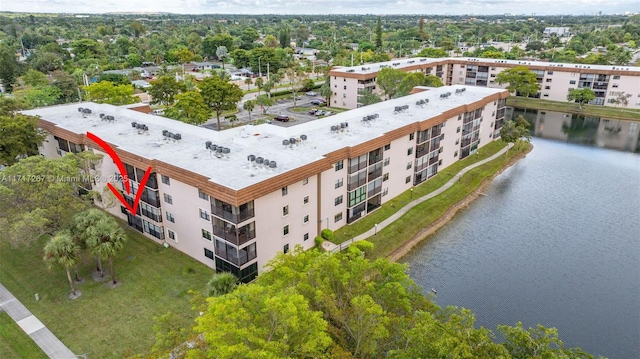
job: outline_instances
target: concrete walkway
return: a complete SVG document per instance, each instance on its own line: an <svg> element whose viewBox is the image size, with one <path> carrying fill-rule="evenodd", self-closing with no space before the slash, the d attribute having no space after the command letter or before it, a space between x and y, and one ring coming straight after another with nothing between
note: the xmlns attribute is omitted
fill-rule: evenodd
<svg viewBox="0 0 640 359"><path fill-rule="evenodd" d="M352 243L357 241L364 240L375 235L375 234L391 224L419 204L432 198L444 192L454 185L464 174L473 169L497 158L501 155L506 153L508 149L512 148L514 144L512 143L508 143L507 147L487 158L462 169L440 188L422 197L416 199L401 208L395 213L378 224L369 230L357 236L350 240L339 245L333 244L333 248L329 249L332 252L340 251L348 247Z"/></svg>
<svg viewBox="0 0 640 359"><path fill-rule="evenodd" d="M4 310L20 327L23 331L31 337L34 341L44 352L49 358L56 359L77 359L76 355L69 349L39 320L0 283L0 311Z"/></svg>

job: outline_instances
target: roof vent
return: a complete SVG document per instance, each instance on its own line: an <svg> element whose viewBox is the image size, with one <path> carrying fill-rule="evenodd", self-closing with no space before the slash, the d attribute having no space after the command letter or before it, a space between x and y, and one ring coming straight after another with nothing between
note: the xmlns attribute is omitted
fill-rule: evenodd
<svg viewBox="0 0 640 359"><path fill-rule="evenodd" d="M277 165L276 161L270 161L269 164L269 168L274 169L278 166Z"/></svg>
<svg viewBox="0 0 640 359"><path fill-rule="evenodd" d="M131 122L131 124L132 128L136 128L137 123L135 122Z"/></svg>
<svg viewBox="0 0 640 359"><path fill-rule="evenodd" d="M283 146L288 146L290 143L291 142L287 139L286 139L282 141Z"/></svg>
<svg viewBox="0 0 640 359"><path fill-rule="evenodd" d="M78 108L78 112L82 113L84 110L84 108L80 107Z"/></svg>
<svg viewBox="0 0 640 359"><path fill-rule="evenodd" d="M258 164L262 164L264 160L263 157L258 157L255 159L255 163Z"/></svg>
<svg viewBox="0 0 640 359"><path fill-rule="evenodd" d="M173 139L176 140L181 140L181 134L179 133L175 133L177 134L173 134Z"/></svg>
<svg viewBox="0 0 640 359"><path fill-rule="evenodd" d="M102 120L105 116L105 114L104 113L100 113L99 116Z"/></svg>
<svg viewBox="0 0 640 359"><path fill-rule="evenodd" d="M210 149L210 148L212 144L212 142L210 141L206 141L205 144L206 149ZM163 135L165 135L164 131L163 130Z"/></svg>
<svg viewBox="0 0 640 359"><path fill-rule="evenodd" d="M300 138L302 141L306 141L308 137L306 136L308 135L302 134L300 137Z"/></svg>
<svg viewBox="0 0 640 359"><path fill-rule="evenodd" d="M256 160L256 156L254 155L248 155L247 158L249 162L255 162Z"/></svg>
<svg viewBox="0 0 640 359"><path fill-rule="evenodd" d="M115 117L110 115L106 115L101 119L104 121L111 122L115 121Z"/></svg>

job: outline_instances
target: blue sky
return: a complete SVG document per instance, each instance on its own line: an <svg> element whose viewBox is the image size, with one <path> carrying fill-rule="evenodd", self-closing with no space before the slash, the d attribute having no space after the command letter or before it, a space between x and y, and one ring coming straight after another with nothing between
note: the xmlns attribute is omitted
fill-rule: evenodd
<svg viewBox="0 0 640 359"><path fill-rule="evenodd" d="M548 15L557 14L567 14L578 15L599 13L608 14L640 11L640 3L636 0L562 0L397 0L393 1L381 0L296 0L292 1L278 0L108 0L101 1L88 0L0 0L0 11L61 13L148 12L165 12L199 14L213 13L230 14L503 14L507 13Z"/></svg>

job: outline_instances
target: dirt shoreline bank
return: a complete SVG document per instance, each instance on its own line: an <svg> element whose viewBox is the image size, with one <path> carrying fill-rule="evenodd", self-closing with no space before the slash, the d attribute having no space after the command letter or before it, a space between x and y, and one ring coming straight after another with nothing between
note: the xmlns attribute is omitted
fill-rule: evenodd
<svg viewBox="0 0 640 359"><path fill-rule="evenodd" d="M459 211L467 206L481 195L494 178L521 159L525 157L534 147L529 143L529 148L525 151L513 157L510 161L488 178L484 179L478 188L463 199L451 206L445 213L408 240L385 257L392 262L396 262L410 252L416 245L436 232L454 218Z"/></svg>

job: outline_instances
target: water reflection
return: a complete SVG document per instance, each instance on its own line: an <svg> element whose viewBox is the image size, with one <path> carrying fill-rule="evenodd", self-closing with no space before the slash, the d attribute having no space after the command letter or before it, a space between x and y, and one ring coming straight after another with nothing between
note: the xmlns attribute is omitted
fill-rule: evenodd
<svg viewBox="0 0 640 359"><path fill-rule="evenodd" d="M508 107L506 113L505 118L512 119L520 115L524 116L531 125L531 132L533 136L586 145L632 152L640 152L640 124L634 121L612 120L598 117L549 111L514 108Z"/></svg>

